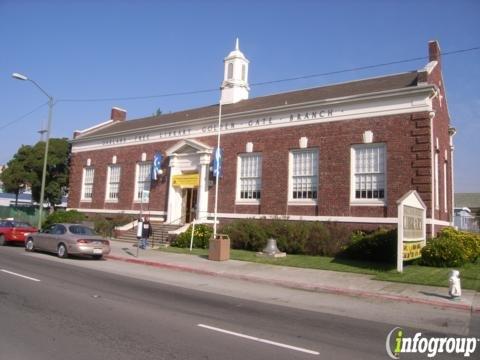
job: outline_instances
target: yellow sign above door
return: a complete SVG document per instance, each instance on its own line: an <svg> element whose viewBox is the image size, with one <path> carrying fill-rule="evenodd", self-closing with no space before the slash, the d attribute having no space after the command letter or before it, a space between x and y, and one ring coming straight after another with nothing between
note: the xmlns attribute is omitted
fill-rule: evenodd
<svg viewBox="0 0 480 360"><path fill-rule="evenodd" d="M173 186L184 188L194 188L199 186L199 175L200 174L197 173L193 174L179 175L175 175L171 178L173 178Z"/></svg>

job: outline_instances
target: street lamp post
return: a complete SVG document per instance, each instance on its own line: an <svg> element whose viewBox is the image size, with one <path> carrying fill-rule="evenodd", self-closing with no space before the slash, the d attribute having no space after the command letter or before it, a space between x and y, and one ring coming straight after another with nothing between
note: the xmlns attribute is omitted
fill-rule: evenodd
<svg viewBox="0 0 480 360"><path fill-rule="evenodd" d="M41 227L43 211L44 197L46 177L47 163L48 156L49 142L51 127L52 117L54 102L54 98L51 96L33 80L28 78L24 75L17 73L13 73L12 76L13 78L24 81L29 81L35 85L38 89L48 97L48 105L49 109L46 136L46 140L43 166L41 186L39 207L39 211L38 228L40 229Z"/></svg>

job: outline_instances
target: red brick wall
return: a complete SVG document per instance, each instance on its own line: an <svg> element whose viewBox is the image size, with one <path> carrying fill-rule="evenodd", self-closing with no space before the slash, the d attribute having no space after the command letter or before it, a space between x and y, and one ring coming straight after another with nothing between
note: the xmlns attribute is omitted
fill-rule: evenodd
<svg viewBox="0 0 480 360"><path fill-rule="evenodd" d="M434 218L443 221L451 221L453 214L451 213L453 196L451 191L451 187L453 176L452 162L450 158L450 142L449 133L450 121L447 102L446 98L445 85L443 81L440 51L438 44L430 43L430 56L431 60L435 60L439 62L427 78L428 83L438 86L440 96L433 98L433 107L435 114L433 121L433 146L436 147L436 137L439 141L439 148L433 150L438 153L439 175L439 209L434 211ZM444 163L447 162L447 184L444 183ZM447 203L446 205L447 211L445 211L444 190L446 186L447 193ZM435 233L444 226L436 226L434 232ZM445 150L447 150L448 157L445 159Z"/></svg>
<svg viewBox="0 0 480 360"><path fill-rule="evenodd" d="M224 175L220 180L219 203L218 211L222 213L296 215L397 217L396 201L410 189L418 190L424 201L429 205L431 194L431 178L429 174L431 159L430 145L427 141L430 135L428 112L402 115L353 120L229 134L222 135L222 145L225 154ZM142 151L147 153L147 160L152 160L155 151L163 152L179 141L178 140L151 144L77 153L72 154L69 202L69 208L83 208L127 210L139 210L139 205L133 202L134 195L135 165L141 158ZM350 150L352 145L362 143L362 135L365 130L372 130L375 143L385 143L387 158L387 206L350 206ZM319 152L319 173L318 206L287 206L289 150L298 149L300 137L308 137L308 148L316 148ZM237 156L245 151L246 142L254 143L253 151L262 153L262 196L260 205L235 205ZM119 202L115 203L105 203L107 168L116 154L117 164L122 167ZM89 157L95 169L93 199L91 203L80 202L82 171ZM167 211L167 198L168 180L152 186L148 210ZM196 139L211 146L217 144L215 135ZM209 189L209 211L213 212L215 186Z"/></svg>

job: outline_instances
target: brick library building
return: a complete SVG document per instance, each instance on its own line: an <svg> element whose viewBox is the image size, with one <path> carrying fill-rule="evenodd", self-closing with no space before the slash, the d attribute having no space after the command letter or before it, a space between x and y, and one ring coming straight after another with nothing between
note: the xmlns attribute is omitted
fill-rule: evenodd
<svg viewBox="0 0 480 360"><path fill-rule="evenodd" d="M452 223L453 163L453 137L456 130L451 127L442 74L440 48L435 40L428 44L429 61L419 70L325 86L250 98L248 80L249 62L239 48L237 40L236 48L224 59L224 80L221 87L221 98L219 104L127 121L125 109L113 108L109 120L87 129L75 132L73 139L68 207L84 213L137 215L140 211L170 224L184 224L213 218L215 210L216 181L218 176L218 207L216 213L220 223L233 219L279 217L294 221L325 221L343 223L358 229L394 226L398 223L397 201L410 190L416 190L427 207L426 215L427 233L432 234Z"/></svg>

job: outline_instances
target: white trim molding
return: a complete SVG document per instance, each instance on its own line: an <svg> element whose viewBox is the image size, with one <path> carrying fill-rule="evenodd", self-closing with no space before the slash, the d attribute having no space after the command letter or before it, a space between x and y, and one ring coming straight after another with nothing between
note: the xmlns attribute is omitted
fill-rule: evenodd
<svg viewBox="0 0 480 360"><path fill-rule="evenodd" d="M137 215L139 214L139 210L129 209L131 210L120 209L122 210L110 209L101 209L81 208L67 208L67 210L74 210L79 212L90 213L112 214L130 214ZM145 210L144 213L150 215L166 216L166 212L165 211L161 211Z"/></svg>
<svg viewBox="0 0 480 360"><path fill-rule="evenodd" d="M398 224L398 218L380 217L361 217L339 216L316 216L294 215L286 215L264 214L251 214L229 213L218 213L218 217L222 218L243 219L280 219L298 221L310 221L333 222L355 223L382 224ZM208 215L213 217L213 212Z"/></svg>
<svg viewBox="0 0 480 360"><path fill-rule="evenodd" d="M435 91L435 87L431 85L424 85L404 89L315 101L242 112L224 116L221 130L223 134L255 131L260 130L324 123L336 121L347 121L355 119L413 113L432 110L432 95ZM85 139L79 138L71 140L72 146L72 153L110 148L114 148L176 140L184 140L208 136L213 136L218 133L217 116L210 116L180 122L163 124L98 136L93 135Z"/></svg>

